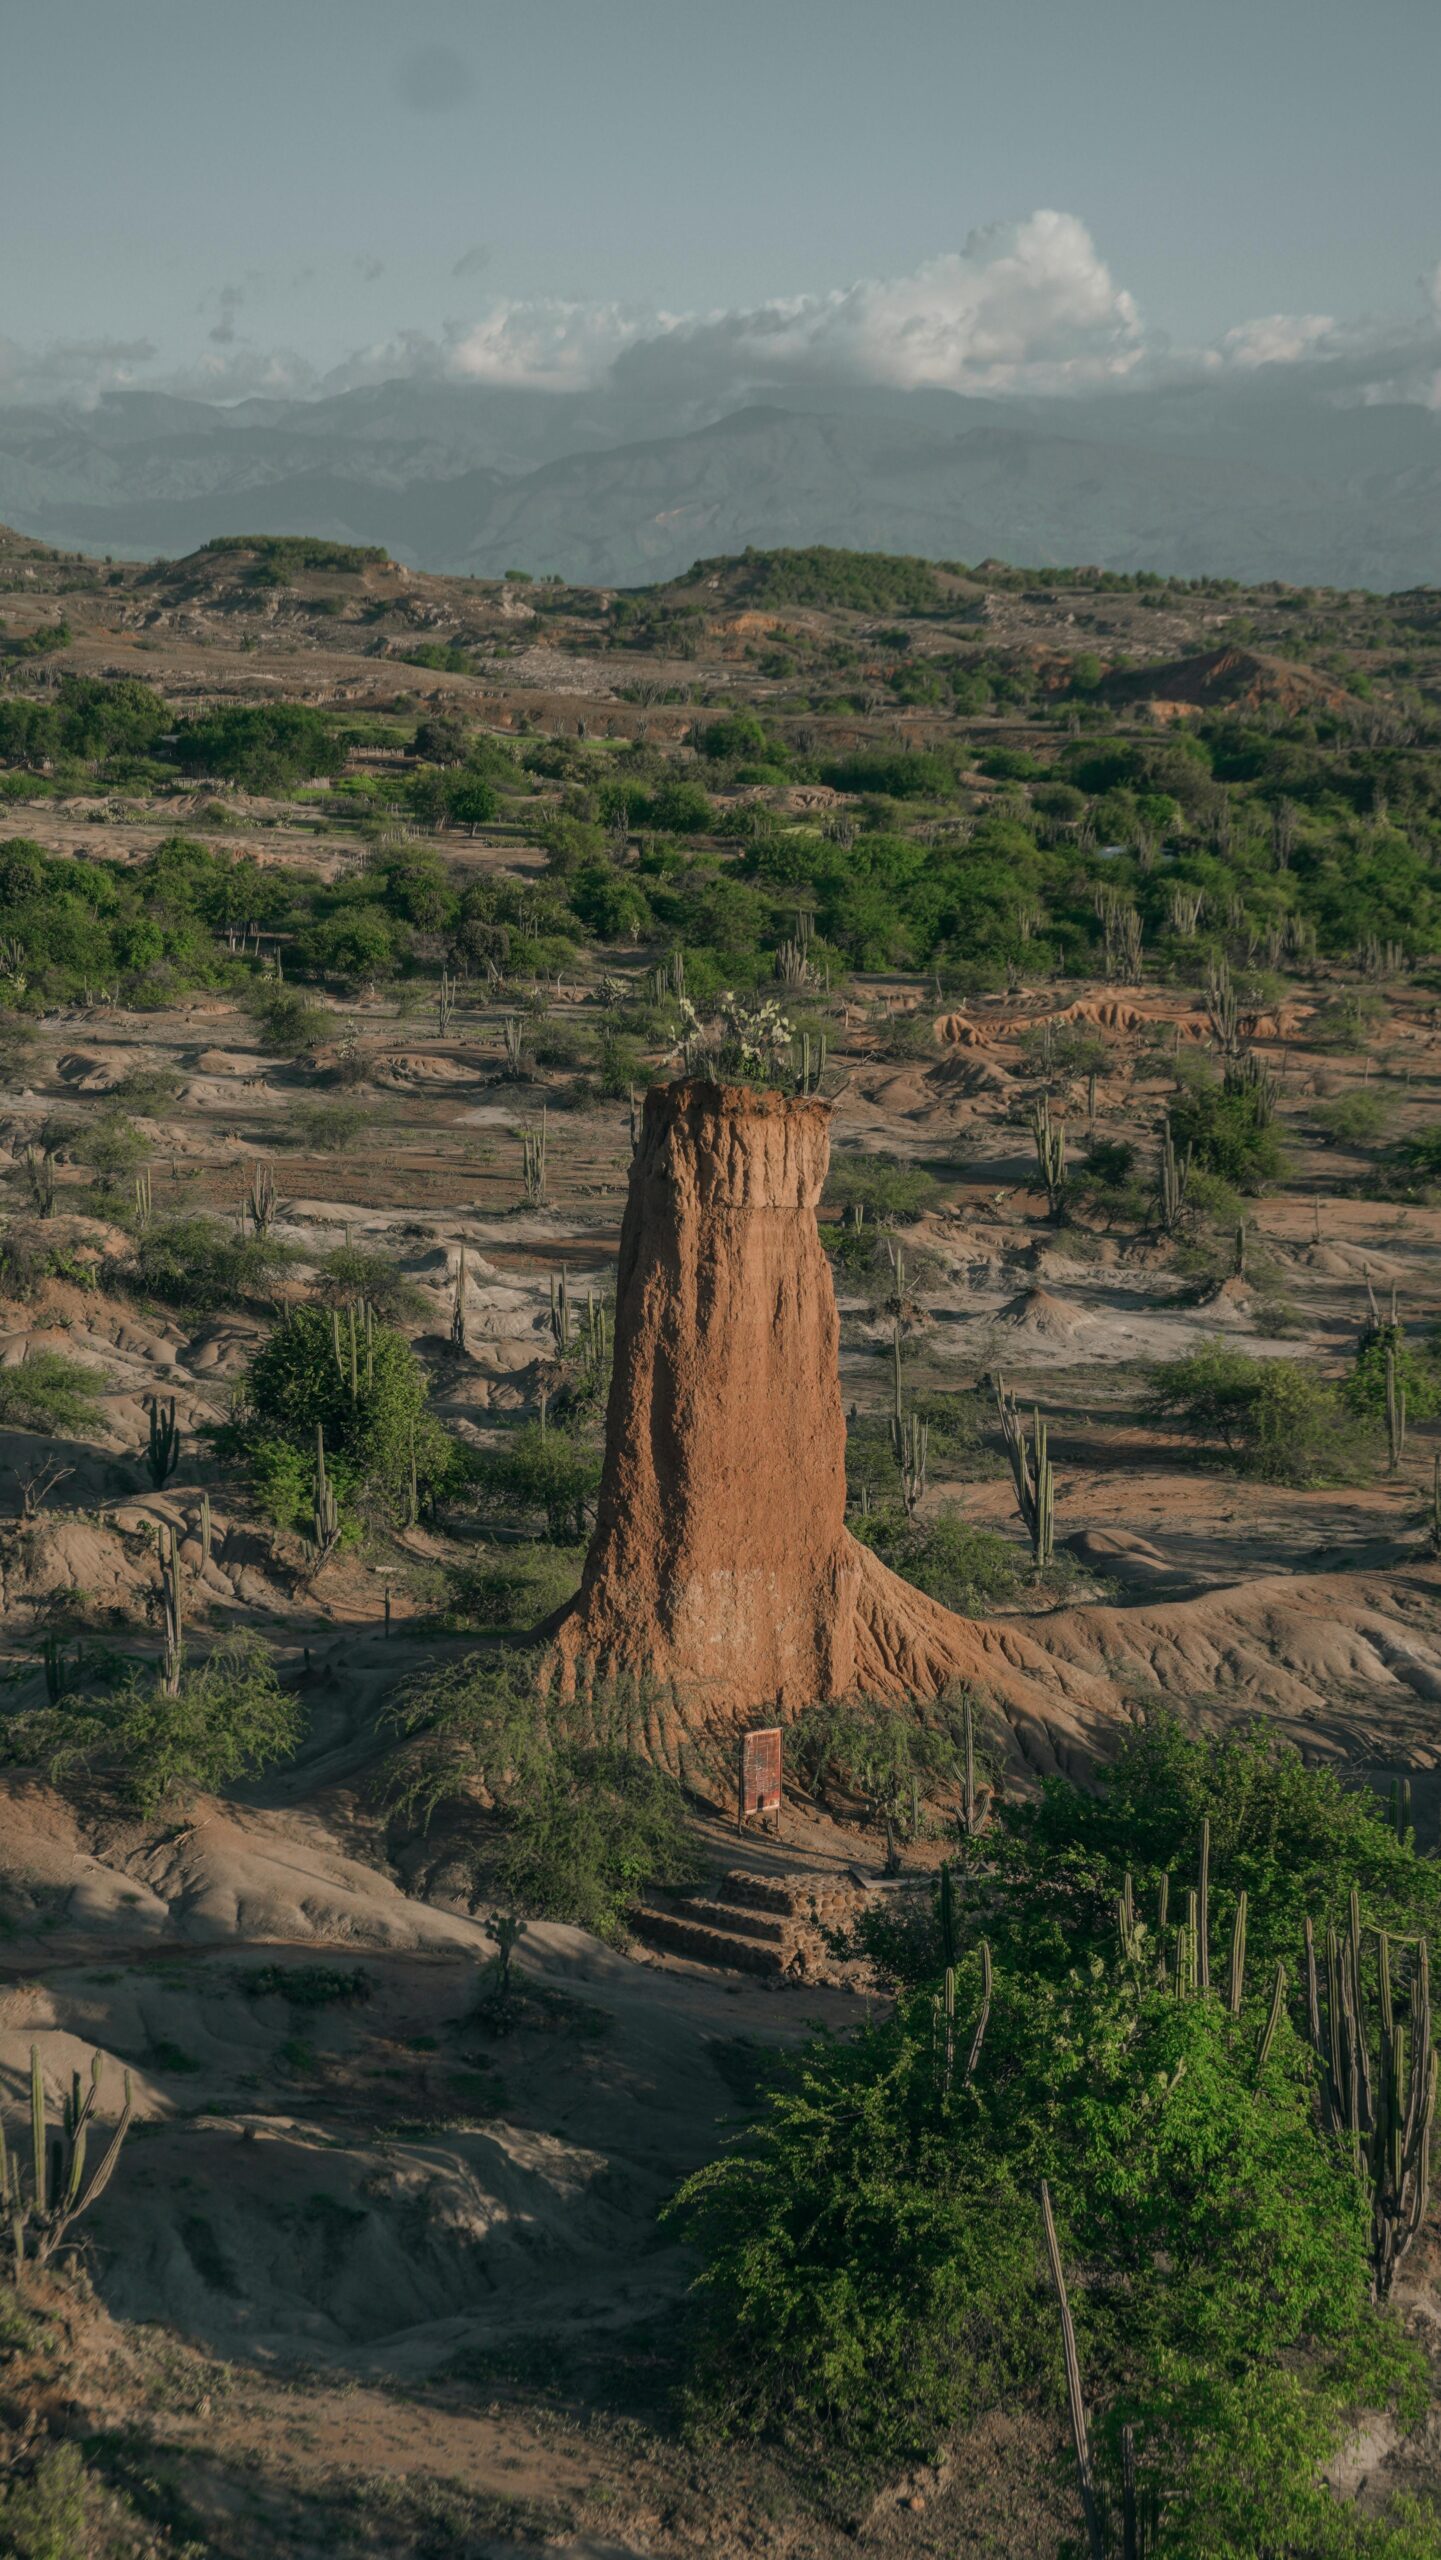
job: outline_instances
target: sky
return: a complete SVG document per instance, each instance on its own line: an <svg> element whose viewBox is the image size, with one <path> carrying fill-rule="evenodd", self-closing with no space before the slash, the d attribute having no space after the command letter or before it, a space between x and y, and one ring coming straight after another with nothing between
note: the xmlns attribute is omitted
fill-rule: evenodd
<svg viewBox="0 0 1441 2560"><path fill-rule="evenodd" d="M1168 366L1301 362L1375 349L1381 378L1398 347L1413 397L1437 398L1431 355L1441 313L1441 166L1435 150L1441 15L1431 0L873 0L249 0L0 0L0 399L87 397L116 382L207 391L310 390L409 372L569 391L623 366L762 369L1041 392L1143 379Z"/></svg>

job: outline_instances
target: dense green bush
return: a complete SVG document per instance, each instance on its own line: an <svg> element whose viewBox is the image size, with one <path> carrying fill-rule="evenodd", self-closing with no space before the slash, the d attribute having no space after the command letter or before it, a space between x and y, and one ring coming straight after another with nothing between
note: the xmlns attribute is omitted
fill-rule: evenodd
<svg viewBox="0 0 1441 2560"><path fill-rule="evenodd" d="M127 1259L110 1275L143 1295L199 1313L213 1313L251 1303L272 1304L279 1274L297 1258L295 1249L269 1235L243 1234L202 1212L157 1218L134 1235Z"/></svg>
<svg viewBox="0 0 1441 2560"><path fill-rule="evenodd" d="M1157 2497L1157 2560L1275 2560L1280 2552L1409 2560L1435 2547L1434 2526L1391 2528L1333 2504L1316 2476L1357 2410L1398 2401L1408 2423L1424 2402L1422 2375L1396 2324L1369 2305L1369 2205L1345 2149L1318 2122L1299 1965L1302 1922L1342 1923L1354 1887L1366 1926L1414 1936L1441 1917L1441 1870L1397 1837L1378 1804L1256 1728L1209 1741L1157 1710L1141 1717L1095 1789L1048 1778L1037 1802L1002 1805L972 1875L958 1878L948 1943L935 1903L919 1931L888 1909L866 1925L867 1941L904 1984L895 2015L857 2037L821 2039L786 2074L751 2133L683 2189L678 2210L704 2255L691 2392L698 2427L778 2435L850 2482L934 2453L951 2429L1023 2394L1060 2398L1059 2337L1036 2204L1041 2179L1050 2182L1071 2290L1103 2499L1116 2511L1122 2427L1133 2426L1140 2485ZM1238 1892L1248 1894L1248 1991L1237 2019L1220 1996L1181 1998L1155 1971L1184 1914L1203 1818L1210 1821L1212 1975L1220 1978ZM957 1963L956 2027L950 2068L934 1996L948 1955ZM1286 1962L1292 1991L1262 2066L1259 2055L1275 1961ZM994 1955L993 1993L974 2068L967 2063L980 2014L979 1934ZM1129 1877L1141 1933L1128 1952L1118 1940L1117 1905ZM1170 1935L1147 1926L1169 1878Z"/></svg>
<svg viewBox="0 0 1441 2560"><path fill-rule="evenodd" d="M833 1152L824 1193L825 1203L853 1213L858 1210L885 1223L915 1219L936 1201L939 1185L926 1168L888 1154L858 1154Z"/></svg>
<svg viewBox="0 0 1441 2560"><path fill-rule="evenodd" d="M106 1373L48 1349L31 1349L17 1366L0 1370L0 1427L81 1437L95 1430L102 1415L101 1397L109 1382Z"/></svg>
<svg viewBox="0 0 1441 2560"><path fill-rule="evenodd" d="M256 1356L238 1394L232 1419L217 1434L217 1446L246 1463L271 1515L281 1526L299 1528L307 1525L317 1425L323 1430L329 1471L342 1508L373 1507L392 1521L408 1515L412 1483L421 1504L431 1502L456 1472L456 1448L427 1410L426 1372L402 1334L379 1322L368 1333L354 1315L305 1304L291 1309Z"/></svg>
<svg viewBox="0 0 1441 2560"><path fill-rule="evenodd" d="M403 1813L426 1820L442 1802L494 1805L496 1822L472 1841L475 1893L494 1892L506 1908L577 1923L606 1938L622 1934L626 1908L646 1885L677 1885L696 1880L703 1864L688 1828L684 1799L674 1779L650 1755L651 1703L641 1694L607 1692L586 1700L541 1696L535 1657L504 1655L451 1664L411 1685L391 1720L403 1739L388 1776L392 1802Z"/></svg>
<svg viewBox="0 0 1441 2560"><path fill-rule="evenodd" d="M1282 1142L1266 1115L1267 1105L1263 1094L1256 1089L1226 1090L1223 1086L1195 1087L1176 1096L1169 1107L1169 1122L1178 1155L1189 1151L1196 1169L1217 1176L1240 1191L1253 1194L1284 1175L1287 1160Z"/></svg>
<svg viewBox="0 0 1441 2560"><path fill-rule="evenodd" d="M1368 2304L1368 2220L1350 2163L1315 2131L1308 2054L1283 2020L1258 2085L1256 2058L1264 2001L1232 2020L1218 1999L1178 2000L1126 1967L1097 1965L1053 1981L998 1971L978 2066L945 2096L931 1991L903 1996L894 2018L853 2038L811 2045L743 2144L686 2183L677 2210L703 2257L691 2406L707 2430L772 2433L854 2479L933 2455L948 2432L1026 2391L1059 2398L1059 2333L1041 2245L1038 2187L1049 2180L1073 2290L1102 2488L1117 2507L1120 2427L1135 2426L1140 2484L1163 2502L1158 2552L1202 2560L1268 2560L1275 2552L1319 2549L1329 2500L1315 2478L1354 2407L1401 2401L1413 2419L1423 2398L1415 2351ZM969 1956L958 1971L962 2054L978 2013L978 1966Z"/></svg>
<svg viewBox="0 0 1441 2560"><path fill-rule="evenodd" d="M472 1461L472 1482L482 1511L530 1522L542 1517L552 1545L584 1541L588 1533L588 1514L600 1482L600 1455L564 1428L531 1423L516 1429L498 1449L484 1452Z"/></svg>
<svg viewBox="0 0 1441 2560"><path fill-rule="evenodd" d="M79 1771L110 1779L144 1814L202 1791L216 1791L292 1755L299 1741L304 1720L297 1700L281 1687L269 1654L257 1638L243 1634L229 1639L202 1664L183 1669L176 1695L151 1679L133 1674L111 1693L68 1695L52 1704L13 1713L0 1734L5 1759L13 1764L42 1765L57 1780Z"/></svg>
<svg viewBox="0 0 1441 2560"><path fill-rule="evenodd" d="M1374 1447L1336 1389L1292 1359L1258 1359L1215 1339L1196 1351L1152 1371L1146 1409L1152 1420L1170 1424L1199 1444L1218 1444L1249 1471L1273 1482L1296 1484L1354 1481L1367 1471Z"/></svg>
<svg viewBox="0 0 1441 2560"><path fill-rule="evenodd" d="M258 706L226 706L176 724L171 755L183 771L226 777L255 792L275 792L316 777L341 774L346 760L346 746L329 717L303 704L279 701Z"/></svg>
<svg viewBox="0 0 1441 2560"><path fill-rule="evenodd" d="M976 1615L1015 1599L1023 1586L1018 1553L997 1533L966 1521L953 1504L943 1504L920 1519L910 1520L898 1503L890 1502L852 1520L853 1535L876 1552L887 1566L945 1607L964 1615Z"/></svg>

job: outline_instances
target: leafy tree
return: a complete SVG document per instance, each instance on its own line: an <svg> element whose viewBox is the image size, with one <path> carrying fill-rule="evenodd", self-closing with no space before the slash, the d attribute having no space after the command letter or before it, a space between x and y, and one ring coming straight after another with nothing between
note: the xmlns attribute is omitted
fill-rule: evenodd
<svg viewBox="0 0 1441 2560"><path fill-rule="evenodd" d="M182 770L225 776L258 793L279 791L316 776L335 776L344 770L347 748L332 723L323 713L298 703L277 702L253 707L227 706L177 724L171 754Z"/></svg>

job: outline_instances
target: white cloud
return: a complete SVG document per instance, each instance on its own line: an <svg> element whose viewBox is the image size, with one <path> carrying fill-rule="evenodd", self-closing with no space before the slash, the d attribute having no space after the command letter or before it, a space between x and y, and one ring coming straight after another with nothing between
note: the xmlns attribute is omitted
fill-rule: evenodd
<svg viewBox="0 0 1441 2560"><path fill-rule="evenodd" d="M1266 314L1230 328L1210 347L1177 348L1145 326L1134 297L1113 276L1084 223L1073 214L1040 209L1017 223L987 227L907 274L711 312L678 312L578 299L503 299L436 332L406 328L359 348L323 373L305 356L258 348L238 335L239 287L222 288L208 343L162 373L148 340L76 342L28 354L0 341L0 400L91 400L144 378L152 387L226 401L257 393L299 397L400 379L473 384L558 395L615 390L636 413L701 418L771 389L842 384L942 389L985 395L1060 395L1210 377L1252 378L1272 371L1304 373L1336 399L1418 401L1441 407L1441 267L1421 287L1425 307L1408 320L1344 321L1326 313ZM479 244L458 255L451 274L464 282L482 272L489 253ZM354 268L373 281L382 262L358 256Z"/></svg>
<svg viewBox="0 0 1441 2560"><path fill-rule="evenodd" d="M615 371L638 387L735 389L801 381L843 381L986 391L1051 390L1125 379L1144 355L1143 329L1133 297L1115 284L1083 224L1071 215L1041 210L1022 223L976 232L963 246L900 278L862 281L826 294L774 299L747 309L684 315L576 301L501 302L451 339L443 368L461 379L557 392L594 388Z"/></svg>

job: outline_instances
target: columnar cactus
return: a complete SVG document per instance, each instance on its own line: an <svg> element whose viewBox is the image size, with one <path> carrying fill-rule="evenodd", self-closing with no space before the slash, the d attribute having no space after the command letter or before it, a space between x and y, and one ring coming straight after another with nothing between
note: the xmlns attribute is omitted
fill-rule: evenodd
<svg viewBox="0 0 1441 2560"><path fill-rule="evenodd" d="M85 2169L88 2134L104 2073L101 2054L93 2055L89 2088L82 2097L80 2075L73 2075L71 2091L63 2105L60 2129L53 2137L48 2132L46 2094L38 2047L30 2051L30 2172L28 2182L20 2156L10 2149L0 2120L0 2227L10 2246L13 2280L19 2284L25 2263L43 2267L63 2242L71 2225L97 2201L113 2174L134 2109L130 2073L124 2075L124 2107L109 2143L86 2184Z"/></svg>

